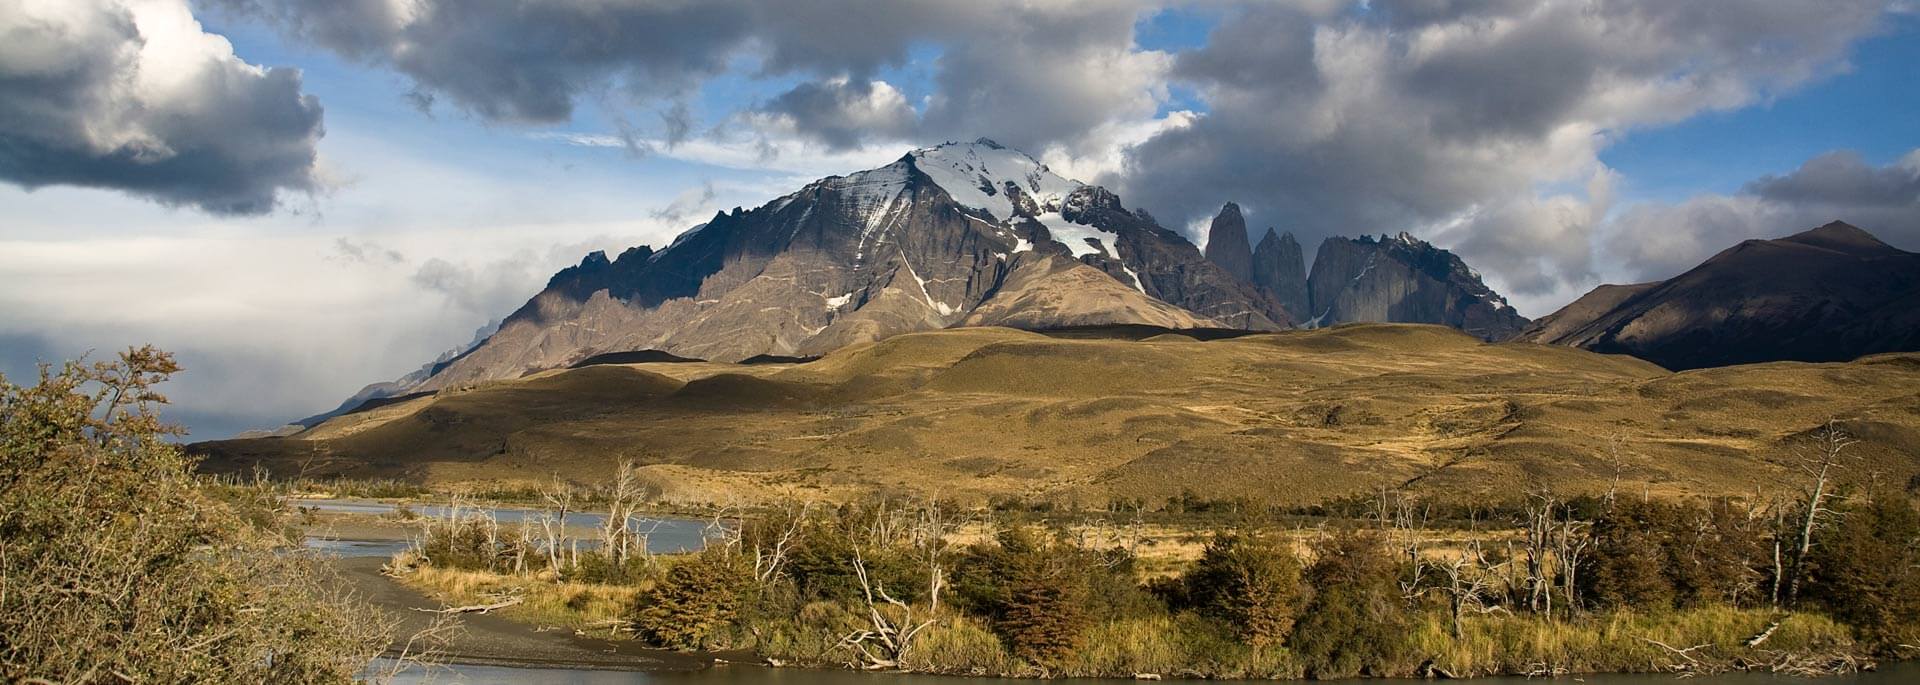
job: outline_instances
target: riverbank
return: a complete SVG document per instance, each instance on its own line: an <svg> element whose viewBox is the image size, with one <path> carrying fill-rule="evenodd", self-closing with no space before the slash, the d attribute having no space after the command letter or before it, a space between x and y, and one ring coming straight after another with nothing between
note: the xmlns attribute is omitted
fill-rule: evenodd
<svg viewBox="0 0 1920 685"><path fill-rule="evenodd" d="M568 628L515 619L499 613L464 613L453 617L441 640L419 640L409 646L409 640L430 631L442 614L433 612L449 605L381 574L385 559L371 557L340 558L333 562L345 587L361 600L377 608L392 626L387 656L431 650L430 662L518 667L536 667L587 670L688 671L701 669L712 663L712 655L649 649L634 641L597 638Z"/></svg>
<svg viewBox="0 0 1920 685"><path fill-rule="evenodd" d="M1739 672L1829 675L1873 667L1873 661L1858 652L1846 628L1816 614L1713 607L1653 615L1622 611L1555 620L1525 615L1494 614L1466 618L1457 640L1441 615L1428 613L1405 627L1413 649L1372 675L1394 677L1582 676L1615 673L1713 674ZM1302 660L1284 647L1252 648L1190 615L1104 621L1090 627L1081 647L1045 669L1019 659L977 618L946 611L922 632L912 673L1009 678L1305 679ZM520 605L491 617L536 630L581 629L601 641L632 646L640 644L618 619L632 611L647 587L566 583L506 574L425 568L397 579L382 578L439 605L483 604L508 595L522 598ZM865 670L843 638L864 628L855 608L814 601L794 615L747 617L733 634L740 640L729 659L792 667Z"/></svg>
<svg viewBox="0 0 1920 685"><path fill-rule="evenodd" d="M801 506L750 519L698 554L647 554L625 543L557 557L495 535L491 520L430 526L420 552L395 557L400 581L445 604L484 605L514 598L503 616L621 639L628 630L641 644L690 650L736 650L775 665L1008 677L1271 679L1365 677L1561 676L1619 672L1836 674L1871 668L1874 659L1910 657L1911 612L1860 613L1882 597L1904 601L1911 564L1868 560L1872 551L1906 538L1911 510L1901 500L1856 500L1784 579L1804 578L1797 586L1769 583L1765 520L1727 505L1618 500L1585 521L1549 498L1523 530L1432 531L1395 517L1375 526L1191 531L1179 545L1139 544L1141 528L957 519L937 505L883 502L824 510Z"/></svg>

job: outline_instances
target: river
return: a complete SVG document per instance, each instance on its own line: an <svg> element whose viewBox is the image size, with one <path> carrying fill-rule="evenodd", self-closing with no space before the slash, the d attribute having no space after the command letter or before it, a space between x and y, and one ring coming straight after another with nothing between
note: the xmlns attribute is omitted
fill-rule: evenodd
<svg viewBox="0 0 1920 685"><path fill-rule="evenodd" d="M675 553L699 550L714 531L713 522L687 518L659 517L634 517L628 523L630 530L647 533L647 549L654 553ZM345 556L389 556L410 545L407 540L356 540L309 536L306 542L308 547ZM291 499L288 505L322 512L379 515L395 512L399 505L380 501L321 499ZM541 512L526 508L462 506L462 515L473 511L490 512L500 524L512 525L537 518ZM572 512L565 517L566 527L596 529L605 523L606 514L599 512ZM419 516L443 518L450 514L448 506L431 504L408 504L407 508ZM589 539L580 542L583 549L598 543Z"/></svg>

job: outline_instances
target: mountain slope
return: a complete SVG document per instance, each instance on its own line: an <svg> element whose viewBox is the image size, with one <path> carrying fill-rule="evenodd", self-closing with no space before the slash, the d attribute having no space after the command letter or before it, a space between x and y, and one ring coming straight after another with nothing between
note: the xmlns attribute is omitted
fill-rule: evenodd
<svg viewBox="0 0 1920 685"><path fill-rule="evenodd" d="M1458 328L1484 340L1503 340L1522 330L1529 322L1482 282L1481 277L1454 254L1403 233L1394 237L1329 238L1321 243L1308 283L1312 325L1327 325L1352 322L1397 322L1441 324Z"/></svg>
<svg viewBox="0 0 1920 685"><path fill-rule="evenodd" d="M1546 319L1516 339L1630 354L1676 370L1776 360L1842 361L1880 352L1920 350L1920 254L1901 251L1846 223L1835 222L1785 238L1743 241L1671 280L1634 286L1605 286Z"/></svg>
<svg viewBox="0 0 1920 685"><path fill-rule="evenodd" d="M908 334L851 346L804 364L642 363L550 371L345 414L295 437L203 443L192 446L210 471L249 473L255 466L316 476L400 477L437 485L503 488L538 485L553 475L591 483L628 458L673 501L714 503L843 498L876 493L967 499L1015 496L1102 506L1115 497L1157 502L1189 491L1211 497L1250 496L1278 504L1308 504L1396 487L1447 497L1507 501L1531 483L1549 483L1562 494L1597 493L1618 486L1657 495L1746 495L1792 477L1793 456L1807 435L1833 417L1862 442L1848 451L1866 461L1854 474L1878 473L1898 484L1920 470L1920 354L1883 355L1843 364L1775 363L1674 374L1635 358L1553 346L1486 343L1441 325L1361 324L1201 341L1173 334L1133 340L1067 338L1002 328L963 328Z"/></svg>
<svg viewBox="0 0 1920 685"><path fill-rule="evenodd" d="M434 390L565 366L595 354L651 348L687 357L728 361L763 355L813 355L898 334L977 322L998 322L1037 328L1090 323L1140 323L1174 327L1217 326L1273 331L1289 324L1284 308L1264 293L1207 262L1196 248L1143 213L1127 211L1111 192L1057 176L1027 155L984 140L916 150L885 167L821 180L758 208L721 213L657 251L641 246L610 260L600 252L555 275L545 289L507 319L493 336L415 387ZM1088 284L1087 273L1102 274L1114 281L1093 287L1102 297L1067 297L1059 283Z"/></svg>

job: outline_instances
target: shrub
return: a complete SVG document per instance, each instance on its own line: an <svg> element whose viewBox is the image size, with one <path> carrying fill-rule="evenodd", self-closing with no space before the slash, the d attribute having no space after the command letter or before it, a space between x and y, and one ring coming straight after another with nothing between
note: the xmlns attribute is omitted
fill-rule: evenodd
<svg viewBox="0 0 1920 685"><path fill-rule="evenodd" d="M644 554L629 556L616 562L611 555L599 550L581 552L577 567L570 569L566 575L567 580L583 583L604 584L641 585L660 576L660 566L653 556Z"/></svg>
<svg viewBox="0 0 1920 685"><path fill-rule="evenodd" d="M993 630L1016 656L1037 664L1055 663L1079 646L1093 619L1089 607L1094 603L1090 576L1112 573L1099 556L1062 541L1042 542L1024 527L1010 527L997 534L997 545L977 544L963 555L955 573L954 590L963 608L985 617Z"/></svg>
<svg viewBox="0 0 1920 685"><path fill-rule="evenodd" d="M200 485L191 474L192 461L172 444L153 407L165 401L153 388L177 369L169 355L150 348L131 349L114 362L43 367L36 387L17 387L0 378L0 682L346 682L384 645L383 625L363 614L364 608L322 588L317 561L294 551L273 495L251 487Z"/></svg>
<svg viewBox="0 0 1920 685"><path fill-rule="evenodd" d="M774 549L782 549L781 576L790 581L802 601L823 600L861 602L864 593L854 568L857 546L870 580L897 600L912 603L923 601L928 587L922 549L917 549L898 537L908 533L908 527L897 521L903 509L885 501L846 504L820 513L807 508L779 509L745 521L740 528L740 547L771 558Z"/></svg>
<svg viewBox="0 0 1920 685"><path fill-rule="evenodd" d="M1667 572L1669 548L1672 543L1668 536L1675 513L1672 506L1661 502L1622 500L1595 521L1591 534L1592 548L1579 575L1582 596L1602 607L1671 608L1675 603L1676 589Z"/></svg>
<svg viewBox="0 0 1920 685"><path fill-rule="evenodd" d="M681 649L697 649L721 646L726 631L739 616L743 600L752 582L751 573L738 558L721 550L709 549L673 565L655 586L637 597L633 621L640 636L659 646Z"/></svg>
<svg viewBox="0 0 1920 685"><path fill-rule="evenodd" d="M1597 519L1592 532L1592 550L1584 560L1581 574L1583 595L1602 607L1627 607L1644 610L1699 607L1720 604L1736 605L1761 598L1760 586L1767 577L1769 531L1745 511L1722 499L1704 507L1685 503L1621 500Z"/></svg>
<svg viewBox="0 0 1920 685"><path fill-rule="evenodd" d="M1291 551L1262 538L1248 535L1228 533L1215 535L1207 545L1197 563L1181 580L1183 604L1231 626L1242 640L1255 647L1282 643L1291 631L1304 597L1300 563Z"/></svg>
<svg viewBox="0 0 1920 685"><path fill-rule="evenodd" d="M1840 523L1822 529L1810 554L1805 598L1824 608L1837 619L1854 627L1865 643L1886 651L1903 643L1911 644L1920 628L1920 538L1920 515L1902 498L1886 495L1846 502L1836 508Z"/></svg>
<svg viewBox="0 0 1920 685"><path fill-rule="evenodd" d="M512 552L500 538L497 523L487 515L466 515L454 518L433 520L425 529L418 546L419 555L431 564L441 568L496 571L502 568L501 562L511 558Z"/></svg>
<svg viewBox="0 0 1920 685"><path fill-rule="evenodd" d="M1770 532L1763 521L1751 517L1747 511L1726 500L1717 500L1705 507L1682 506L1675 520L1678 527L1671 532L1668 552L1668 573L1674 585L1677 603L1682 607L1693 608L1721 605L1738 607L1748 603L1767 599L1761 589L1770 575Z"/></svg>
<svg viewBox="0 0 1920 685"><path fill-rule="evenodd" d="M1314 561L1305 574L1314 594L1288 642L1312 678L1334 678L1360 674L1385 675L1409 648L1410 616L1396 585L1396 562L1374 534L1347 530L1321 539L1314 548Z"/></svg>

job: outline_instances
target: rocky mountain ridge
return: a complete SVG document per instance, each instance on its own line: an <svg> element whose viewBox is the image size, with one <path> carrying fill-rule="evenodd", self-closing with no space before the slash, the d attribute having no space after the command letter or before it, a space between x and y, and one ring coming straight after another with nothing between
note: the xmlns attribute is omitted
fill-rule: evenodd
<svg viewBox="0 0 1920 685"><path fill-rule="evenodd" d="M1868 354L1920 350L1920 253L1904 252L1851 225L1837 221L1784 238L1743 241L1671 280L1631 285L1603 285L1518 334L1517 340L1578 347L1595 351L1630 354L1676 370L1770 361L1848 361Z"/></svg>
<svg viewBox="0 0 1920 685"><path fill-rule="evenodd" d="M1457 256L1403 232L1396 236L1329 237L1321 243L1310 273L1304 266L1301 248L1291 233L1277 234L1269 227L1256 248L1248 253L1246 223L1239 207L1229 201L1210 226L1206 255L1228 272L1238 275L1281 303L1300 325L1311 327L1360 322L1440 324L1455 327L1488 341L1510 338L1529 323Z"/></svg>
<svg viewBox="0 0 1920 685"><path fill-rule="evenodd" d="M761 355L810 356L907 332L962 326L1001 325L1032 329L1113 324L1279 330L1291 324L1286 308L1260 289L1219 269L1179 234L1161 227L1146 212L1128 210L1110 190L1061 177L1027 154L984 140L918 149L881 168L821 179L757 208L720 213L658 250L640 245L612 258L598 251L559 273L487 339L418 379L390 385L390 393L436 390L563 367L596 354L651 349L699 359L735 361Z"/></svg>

